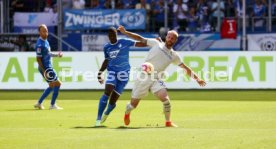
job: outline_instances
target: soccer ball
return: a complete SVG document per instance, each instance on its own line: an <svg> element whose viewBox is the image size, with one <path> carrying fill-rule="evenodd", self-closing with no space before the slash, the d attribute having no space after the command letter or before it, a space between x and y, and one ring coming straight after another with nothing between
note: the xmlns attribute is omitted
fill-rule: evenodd
<svg viewBox="0 0 276 149"><path fill-rule="evenodd" d="M152 74L150 73L154 72L154 67L151 63L147 62L146 62L142 64L142 70L148 74Z"/></svg>

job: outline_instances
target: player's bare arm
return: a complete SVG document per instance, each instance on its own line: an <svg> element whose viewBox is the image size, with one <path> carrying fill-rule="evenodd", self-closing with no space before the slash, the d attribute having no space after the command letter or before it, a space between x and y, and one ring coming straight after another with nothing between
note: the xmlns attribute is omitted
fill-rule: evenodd
<svg viewBox="0 0 276 149"><path fill-rule="evenodd" d="M146 47L148 45L146 43L140 42L136 42L135 45L135 47Z"/></svg>
<svg viewBox="0 0 276 149"><path fill-rule="evenodd" d="M105 59L102 64L101 68L99 70L98 75L97 79L98 77L98 82L101 84L103 84L104 80L102 76L102 74L105 70L107 67L108 63L108 59Z"/></svg>
<svg viewBox="0 0 276 149"><path fill-rule="evenodd" d="M191 69L192 68L190 68L183 63L182 62L179 66L184 69L187 74L192 78L195 79L200 86L205 86L206 84L206 82L205 81L200 79Z"/></svg>
<svg viewBox="0 0 276 149"><path fill-rule="evenodd" d="M124 27L125 26L120 25L118 28L119 31L123 34L124 34L133 39L141 42L146 44L147 40L143 37L135 33L127 31Z"/></svg>
<svg viewBox="0 0 276 149"><path fill-rule="evenodd" d="M51 52L51 57L62 57L63 55L63 53L61 52L56 53L58 54L52 53Z"/></svg>

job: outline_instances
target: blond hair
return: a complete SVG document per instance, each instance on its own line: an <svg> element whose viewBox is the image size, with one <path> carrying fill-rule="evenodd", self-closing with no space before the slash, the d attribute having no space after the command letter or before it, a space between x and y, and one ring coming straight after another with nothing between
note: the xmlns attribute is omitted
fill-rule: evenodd
<svg viewBox="0 0 276 149"><path fill-rule="evenodd" d="M175 30L172 30L168 31L168 34L173 34L178 38L179 35L178 34Z"/></svg>

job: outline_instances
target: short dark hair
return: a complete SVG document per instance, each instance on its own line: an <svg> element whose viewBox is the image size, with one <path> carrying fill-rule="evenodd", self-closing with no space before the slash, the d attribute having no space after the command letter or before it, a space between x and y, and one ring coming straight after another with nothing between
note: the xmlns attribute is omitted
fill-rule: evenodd
<svg viewBox="0 0 276 149"><path fill-rule="evenodd" d="M116 28L114 27L109 27L108 32L116 32Z"/></svg>

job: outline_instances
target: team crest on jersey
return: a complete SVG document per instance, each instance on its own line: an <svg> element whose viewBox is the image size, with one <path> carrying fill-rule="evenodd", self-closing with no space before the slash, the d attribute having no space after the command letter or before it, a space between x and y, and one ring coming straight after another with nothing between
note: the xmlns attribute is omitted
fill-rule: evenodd
<svg viewBox="0 0 276 149"><path fill-rule="evenodd" d="M110 58L116 58L119 52L119 50L115 50L117 51L113 51L109 52L109 54Z"/></svg>

